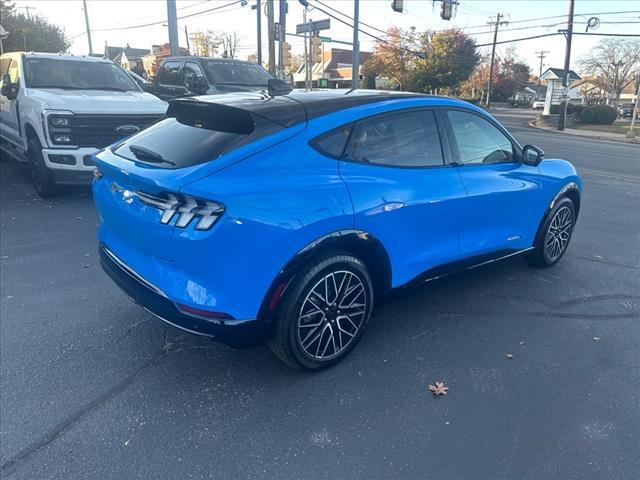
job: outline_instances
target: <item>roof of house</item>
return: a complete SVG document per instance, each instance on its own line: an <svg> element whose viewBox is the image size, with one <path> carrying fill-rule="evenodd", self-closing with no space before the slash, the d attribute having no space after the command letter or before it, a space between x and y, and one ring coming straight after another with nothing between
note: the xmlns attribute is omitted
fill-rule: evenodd
<svg viewBox="0 0 640 480"><path fill-rule="evenodd" d="M560 68L549 68L539 77L543 80L557 80L562 79L564 73L564 69ZM574 71L569 69L569 81L581 80L581 77Z"/></svg>
<svg viewBox="0 0 640 480"><path fill-rule="evenodd" d="M129 60L130 59L140 58L145 55L149 54L152 51L148 49L133 48L128 46L124 47L105 46L105 57L109 59L113 60L120 56L123 52Z"/></svg>

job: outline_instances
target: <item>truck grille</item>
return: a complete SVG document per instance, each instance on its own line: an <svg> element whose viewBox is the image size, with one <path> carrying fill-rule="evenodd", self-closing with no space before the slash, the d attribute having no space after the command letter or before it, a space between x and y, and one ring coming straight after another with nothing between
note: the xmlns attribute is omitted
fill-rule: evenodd
<svg viewBox="0 0 640 480"><path fill-rule="evenodd" d="M146 128L159 120L163 116L157 115L75 115L70 117L71 122L70 129L71 134L74 140L74 144L80 147L92 147L103 148L110 144Z"/></svg>

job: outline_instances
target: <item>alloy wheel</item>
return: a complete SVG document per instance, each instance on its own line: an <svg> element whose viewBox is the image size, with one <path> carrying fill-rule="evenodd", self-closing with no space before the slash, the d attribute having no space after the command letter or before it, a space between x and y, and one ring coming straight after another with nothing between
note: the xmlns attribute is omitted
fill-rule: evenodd
<svg viewBox="0 0 640 480"><path fill-rule="evenodd" d="M297 326L298 343L304 353L315 360L328 360L337 356L349 346L360 330L367 313L369 300L363 281L353 272L342 270L329 273L319 280L309 292L302 304L299 314Z"/></svg>
<svg viewBox="0 0 640 480"><path fill-rule="evenodd" d="M569 207L563 206L555 213L550 223L545 239L545 251L549 260L553 262L561 256L569 243L573 226L573 213Z"/></svg>

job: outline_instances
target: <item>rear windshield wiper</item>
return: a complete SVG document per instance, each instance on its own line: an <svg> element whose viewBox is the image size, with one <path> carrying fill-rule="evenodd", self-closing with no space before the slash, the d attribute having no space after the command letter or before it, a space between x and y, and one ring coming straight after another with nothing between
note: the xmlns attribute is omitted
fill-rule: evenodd
<svg viewBox="0 0 640 480"><path fill-rule="evenodd" d="M137 159L145 161L159 163L167 163L175 166L177 164L173 161L165 159L159 154L155 152L144 147L133 145L128 145L129 150L132 152Z"/></svg>

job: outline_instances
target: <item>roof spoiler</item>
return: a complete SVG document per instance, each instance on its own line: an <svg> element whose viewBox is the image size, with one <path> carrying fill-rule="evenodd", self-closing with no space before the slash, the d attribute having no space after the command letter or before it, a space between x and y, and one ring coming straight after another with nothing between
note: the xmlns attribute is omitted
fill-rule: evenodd
<svg viewBox="0 0 640 480"><path fill-rule="evenodd" d="M247 135L252 133L255 129L255 122L253 116L249 111L219 103L205 102L189 99L180 99L170 101L166 114L167 117L176 119L179 123L215 131L229 133Z"/></svg>

